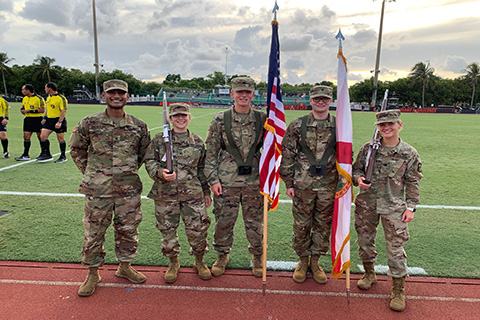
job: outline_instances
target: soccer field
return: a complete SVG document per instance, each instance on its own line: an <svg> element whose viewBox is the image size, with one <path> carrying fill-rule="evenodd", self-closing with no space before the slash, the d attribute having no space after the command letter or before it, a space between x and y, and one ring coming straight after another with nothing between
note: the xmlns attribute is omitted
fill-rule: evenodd
<svg viewBox="0 0 480 320"><path fill-rule="evenodd" d="M413 221L409 225L411 238L406 247L409 267L419 268L414 270L433 276L480 278L480 257L479 253L480 231L480 144L478 140L480 129L480 117L476 115L436 114L407 114L401 114L405 125L400 133L401 138L417 149L423 162L424 177L420 185L420 205ZM10 159L0 158L0 211L9 213L0 217L0 260L52 261L57 262L80 262L83 236L82 218L84 199L76 192L82 176L68 155L69 161L62 164L29 162L18 162L13 159L23 152L22 116L19 111L20 103L12 103L8 128ZM269 214L267 261L298 261L291 247L292 219L291 206L282 182L280 206L277 210ZM143 199L142 206L144 217L140 227L140 241L138 255L132 263L146 265L168 265L168 260L161 255L160 246L161 236L155 225L153 200ZM353 148L355 156L362 144L371 139L373 132L374 112L353 112ZM229 268L249 268L251 258L248 253L243 223L239 218L235 230L235 240ZM161 133L162 119L162 109L158 107L127 106L126 111L146 121L153 135ZM220 109L191 109L193 119L189 126L190 130L205 138L210 121ZM89 114L103 110L105 106L69 105L67 116L69 132L80 119ZM188 244L181 225L179 233L182 250L180 257L181 266L192 266L194 258L188 255ZM355 232L352 224L351 232L352 272L360 272ZM386 265L383 231L380 227L377 244L379 254L378 265ZM113 233L110 228L106 239L107 263L114 263ZM142 166L140 173L144 186L143 195L147 195L153 183ZM34 137L29 155L33 158L40 154L39 142ZM55 135L50 135L51 152L55 154L60 151ZM302 111L286 111L287 123L306 112ZM209 267L217 257L213 251L204 256ZM331 257L321 257L321 263L328 271L331 267ZM212 224L209 230L209 242L211 245L215 219L209 210ZM66 133L67 143L70 133Z"/></svg>

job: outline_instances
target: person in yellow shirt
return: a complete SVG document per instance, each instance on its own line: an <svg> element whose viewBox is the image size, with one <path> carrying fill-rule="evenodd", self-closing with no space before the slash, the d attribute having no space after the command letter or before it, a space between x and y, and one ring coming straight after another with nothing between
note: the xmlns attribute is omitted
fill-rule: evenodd
<svg viewBox="0 0 480 320"><path fill-rule="evenodd" d="M67 129L67 123L65 118L67 110L67 99L62 95L58 93L58 88L56 84L52 82L50 82L45 85L45 92L49 95L46 102L46 110L42 122L43 128L42 126L41 137L42 155L36 160L39 162L45 162L53 160L53 158L50 152L50 144L48 138L50 134L54 131L56 132L57 138L60 145L61 155L54 163L62 163L68 161L65 154L66 144L64 135Z"/></svg>
<svg viewBox="0 0 480 320"><path fill-rule="evenodd" d="M6 126L8 122L9 116L9 108L10 108L8 103L4 98L0 96L0 138L3 149L4 157L6 158L10 158L10 155L8 151L8 145L7 132Z"/></svg>
<svg viewBox="0 0 480 320"><path fill-rule="evenodd" d="M35 132L40 143L40 135L42 127L41 123L45 109L45 103L44 99L40 96L36 94L33 85L29 84L22 85L22 93L24 97L22 101L21 113L25 116L23 126L24 148L24 152L20 157L16 157L15 160L20 161L25 161L30 160L29 152L31 145L31 135Z"/></svg>

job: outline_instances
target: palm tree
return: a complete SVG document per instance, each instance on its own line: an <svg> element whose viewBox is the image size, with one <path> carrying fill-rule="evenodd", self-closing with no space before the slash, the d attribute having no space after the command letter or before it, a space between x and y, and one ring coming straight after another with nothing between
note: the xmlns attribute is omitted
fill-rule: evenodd
<svg viewBox="0 0 480 320"><path fill-rule="evenodd" d="M35 80L46 80L51 83L51 78L61 78L61 74L59 70L57 70L57 66L52 66L56 59L50 57L42 56L38 56L34 61L34 74L33 76Z"/></svg>
<svg viewBox="0 0 480 320"><path fill-rule="evenodd" d="M8 63L14 60L13 58L9 58L7 54L7 53L0 52L0 68L2 79L2 83L3 81L5 95L7 95L7 90L5 78L5 74L12 74L14 73L12 69L6 65Z"/></svg>
<svg viewBox="0 0 480 320"><path fill-rule="evenodd" d="M426 64L422 62L417 63L411 70L409 77L413 79L414 83L419 80L422 80L423 85L422 90L422 107L426 106L425 105L424 98L425 94L425 90L428 84L429 79L433 77L435 69L434 68L430 66L430 62L428 60Z"/></svg>
<svg viewBox="0 0 480 320"><path fill-rule="evenodd" d="M472 64L468 65L465 71L467 72L466 78L471 80L472 82L472 93L470 107L473 108L474 106L474 101L476 85L479 81L480 77L480 69L478 63L470 63Z"/></svg>

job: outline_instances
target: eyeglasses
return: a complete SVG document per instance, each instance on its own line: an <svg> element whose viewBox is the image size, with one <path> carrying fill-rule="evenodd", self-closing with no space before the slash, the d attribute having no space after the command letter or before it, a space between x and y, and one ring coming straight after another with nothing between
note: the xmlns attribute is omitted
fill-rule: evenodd
<svg viewBox="0 0 480 320"><path fill-rule="evenodd" d="M331 99L327 97L316 97L311 99L313 100L311 101L317 102L315 103L321 102L326 103L330 101Z"/></svg>

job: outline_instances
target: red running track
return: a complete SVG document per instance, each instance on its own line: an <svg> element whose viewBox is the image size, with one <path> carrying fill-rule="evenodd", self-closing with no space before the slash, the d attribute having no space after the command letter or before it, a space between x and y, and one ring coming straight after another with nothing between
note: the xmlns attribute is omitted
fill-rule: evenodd
<svg viewBox="0 0 480 320"><path fill-rule="evenodd" d="M262 295L262 281L252 276L250 270L227 270L223 276L206 281L200 280L192 268L181 268L177 282L170 285L164 283L163 278L166 267L139 266L135 267L148 277L144 284L135 285L126 280L115 276L116 265L105 265L100 270L102 280L92 297L78 297L76 292L86 275L86 269L78 264L69 264L5 261L0 261L0 319L138 319L264 319L268 320L285 319L441 319L480 319L480 279L466 279L409 277L406 282L407 308L400 313L389 310L390 277L380 276L377 284L366 292L356 288L356 282L361 276L357 274L352 275L352 288L348 305L345 292L345 279L336 280L330 277L325 285L316 284L309 273L306 283L298 284L291 279L292 272L267 272L266 296Z"/></svg>

